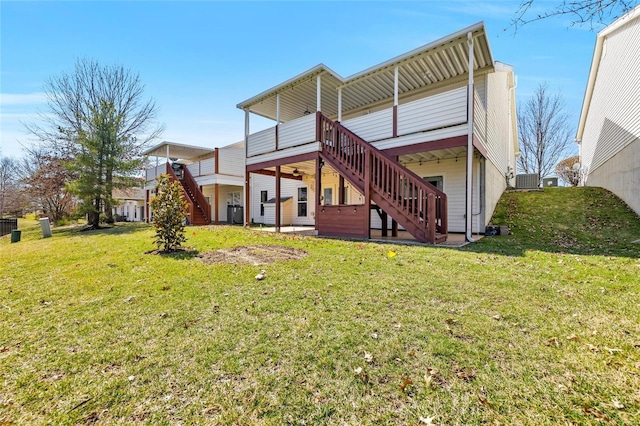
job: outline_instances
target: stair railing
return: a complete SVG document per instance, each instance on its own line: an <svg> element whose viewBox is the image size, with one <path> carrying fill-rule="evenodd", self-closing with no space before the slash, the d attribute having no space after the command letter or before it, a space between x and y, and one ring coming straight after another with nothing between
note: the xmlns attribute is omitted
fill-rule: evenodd
<svg viewBox="0 0 640 426"><path fill-rule="evenodd" d="M424 180L340 124L317 112L317 140L322 142L322 153L335 159L367 185L371 185L372 190L398 210L418 228L423 230L429 242L435 242L436 232L446 234L448 229L447 218L447 201L446 194ZM367 175L371 177L367 184ZM366 171L367 165L371 169Z"/></svg>
<svg viewBox="0 0 640 426"><path fill-rule="evenodd" d="M189 222L193 222L194 212L194 204L186 190L185 190L183 186L183 193L186 201L187 201L189 208L188 216ZM166 173L170 175L171 179L180 182L171 165L167 161L166 166Z"/></svg>
<svg viewBox="0 0 640 426"><path fill-rule="evenodd" d="M192 193L195 197L196 201L204 215L207 222L211 222L211 208L210 206L195 180L190 172L187 167L183 167L183 181L190 189Z"/></svg>

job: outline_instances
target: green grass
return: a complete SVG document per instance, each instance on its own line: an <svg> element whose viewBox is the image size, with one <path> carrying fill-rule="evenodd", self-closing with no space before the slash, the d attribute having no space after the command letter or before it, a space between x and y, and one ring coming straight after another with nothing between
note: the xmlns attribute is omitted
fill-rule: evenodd
<svg viewBox="0 0 640 426"><path fill-rule="evenodd" d="M576 217L579 204L539 212L559 216L556 224L545 223L539 231L537 221L521 213L535 202L525 197L551 197L563 201L578 195L593 203L593 213L616 202L585 189L560 189L541 193L506 194L495 221L510 224L513 236L486 238L462 250L334 240L275 234L229 227L187 228L188 246L199 252L240 245L273 244L302 248L310 254L302 259L259 267L240 265L205 265L191 255L158 256L144 253L153 249L151 227L126 223L109 230L80 232L75 228L55 229L53 238L41 239L38 228L21 221L22 242L10 245L8 237L0 239L0 424L150 423L171 424L418 424L431 416L436 424L640 424L640 260L640 248L626 240L640 238L638 219L628 212L615 213L626 225L607 232L582 233L583 226L565 220ZM577 247L557 247L556 233L576 239ZM267 279L256 282L254 275L266 268Z"/></svg>

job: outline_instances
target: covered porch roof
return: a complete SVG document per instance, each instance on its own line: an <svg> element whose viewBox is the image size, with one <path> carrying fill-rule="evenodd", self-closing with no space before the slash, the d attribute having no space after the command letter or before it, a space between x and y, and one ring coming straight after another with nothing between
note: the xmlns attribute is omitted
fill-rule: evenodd
<svg viewBox="0 0 640 426"><path fill-rule="evenodd" d="M342 91L342 113L346 114L395 98L395 70L398 69L398 96L402 98L422 89L427 89L444 82L463 78L469 71L469 63L468 34L470 33L474 43L474 57L473 68L475 72L492 70L495 65L483 21L470 26L346 78L342 77L323 64L318 65L258 95L238 104L237 107L276 121L276 96L280 96L280 121L285 122L300 117L306 113L315 111L317 103L317 76L321 77L321 109L325 115L335 118L338 114L338 90Z"/></svg>
<svg viewBox="0 0 640 426"><path fill-rule="evenodd" d="M146 156L150 156L189 160L200 157L205 155L214 153L215 149L208 148L184 144L166 141L165 141L144 151L142 154Z"/></svg>

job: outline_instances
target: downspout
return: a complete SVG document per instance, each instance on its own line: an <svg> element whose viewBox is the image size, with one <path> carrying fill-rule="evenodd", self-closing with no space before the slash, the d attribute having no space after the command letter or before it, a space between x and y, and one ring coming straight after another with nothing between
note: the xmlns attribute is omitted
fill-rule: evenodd
<svg viewBox="0 0 640 426"><path fill-rule="evenodd" d="M469 74L467 100L467 118L468 128L466 168L466 197L465 220L465 241L472 242L476 241L472 238L472 180L473 154L474 150L473 145L473 127L474 123L473 116L473 103L474 99L473 92L474 72L473 74L474 60L474 45L471 31L467 33L468 53L469 59L468 66Z"/></svg>

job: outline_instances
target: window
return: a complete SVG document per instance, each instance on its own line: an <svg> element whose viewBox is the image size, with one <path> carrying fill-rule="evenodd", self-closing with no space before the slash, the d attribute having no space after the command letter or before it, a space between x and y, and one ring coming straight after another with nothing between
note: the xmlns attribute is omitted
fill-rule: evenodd
<svg viewBox="0 0 640 426"><path fill-rule="evenodd" d="M264 203L267 202L268 198L268 191L264 190L260 192L260 203L261 201L260 208L260 216L264 216L265 214L265 210Z"/></svg>
<svg viewBox="0 0 640 426"><path fill-rule="evenodd" d="M329 206L327 205L332 205L332 188L324 188L324 192L323 199L324 203L323 204Z"/></svg>
<svg viewBox="0 0 640 426"><path fill-rule="evenodd" d="M434 186L438 189L442 191L443 191L443 176L434 176L430 177L424 177L424 180Z"/></svg>
<svg viewBox="0 0 640 426"><path fill-rule="evenodd" d="M300 187L302 188L298 188L298 217L306 217L307 215L307 187Z"/></svg>

